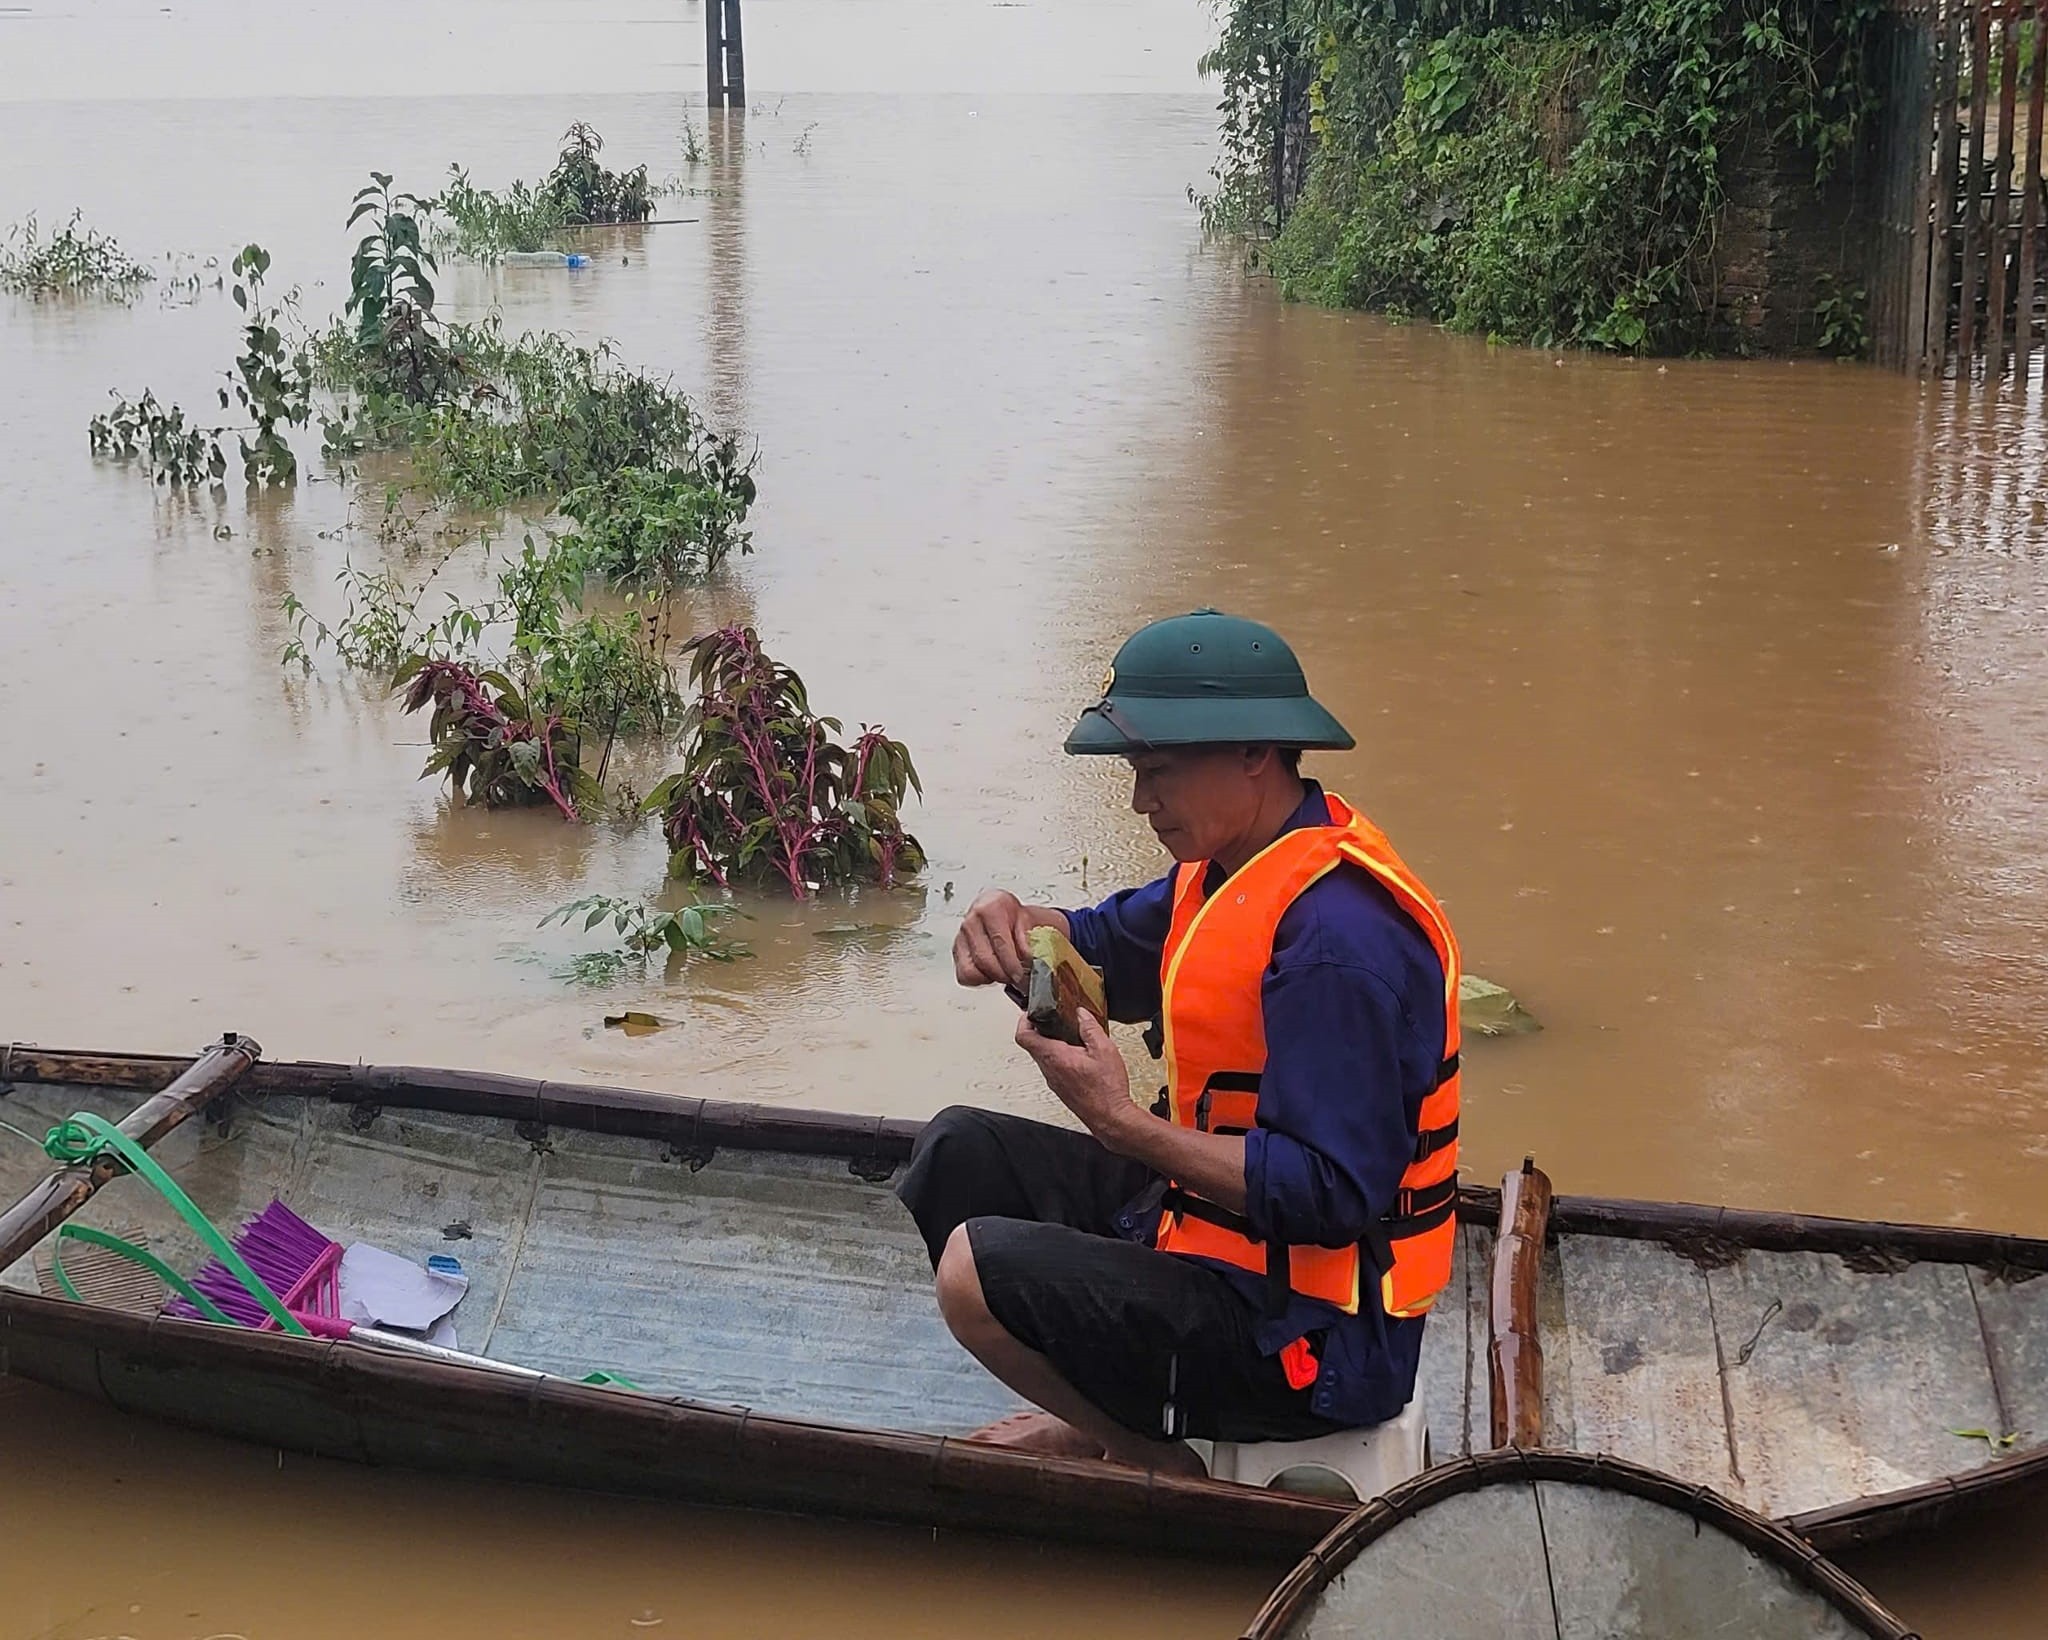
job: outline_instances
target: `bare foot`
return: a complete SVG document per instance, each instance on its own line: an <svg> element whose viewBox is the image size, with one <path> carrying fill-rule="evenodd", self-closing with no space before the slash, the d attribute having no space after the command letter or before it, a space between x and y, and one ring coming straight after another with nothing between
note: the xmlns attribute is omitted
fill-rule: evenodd
<svg viewBox="0 0 2048 1640"><path fill-rule="evenodd" d="M1131 1436L1114 1451L1106 1451L1101 1443L1048 1412L1029 1410L1012 1414L970 1434L967 1439L1043 1455L1103 1460L1121 1466L1170 1475L1205 1477L1207 1470L1193 1449L1181 1441L1154 1441Z"/></svg>
<svg viewBox="0 0 2048 1640"><path fill-rule="evenodd" d="M1175 1440L1152 1441L1134 1438L1128 1450L1108 1453L1108 1461L1163 1475L1207 1479L1208 1471L1201 1458L1185 1441Z"/></svg>
<svg viewBox="0 0 2048 1640"><path fill-rule="evenodd" d="M1057 1417L1043 1411L1031 1410L1011 1414L969 1434L966 1439L1011 1449L1054 1456L1099 1459L1105 1457L1102 1445Z"/></svg>

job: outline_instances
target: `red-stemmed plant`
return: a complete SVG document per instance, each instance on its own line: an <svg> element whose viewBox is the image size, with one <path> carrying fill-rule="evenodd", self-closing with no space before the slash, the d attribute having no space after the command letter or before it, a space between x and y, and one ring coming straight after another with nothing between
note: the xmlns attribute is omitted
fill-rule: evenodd
<svg viewBox="0 0 2048 1640"><path fill-rule="evenodd" d="M828 883L866 881L886 886L925 863L921 848L901 824L900 805L921 786L905 746L868 726L850 749L834 740L841 723L812 714L801 678L766 655L753 628L731 626L701 636L686 646L696 697L683 718L683 768L656 785L645 807L660 815L671 853L672 876L715 880L718 884L779 879L797 899Z"/></svg>
<svg viewBox="0 0 2048 1640"><path fill-rule="evenodd" d="M580 765L578 727L559 713L535 717L510 681L501 672L475 669L459 661L414 656L400 667L392 688L404 691L403 711L412 713L433 705L429 734L433 749L421 775L446 773L460 798L496 807L550 800L568 819L578 819L578 805L601 798L597 783Z"/></svg>

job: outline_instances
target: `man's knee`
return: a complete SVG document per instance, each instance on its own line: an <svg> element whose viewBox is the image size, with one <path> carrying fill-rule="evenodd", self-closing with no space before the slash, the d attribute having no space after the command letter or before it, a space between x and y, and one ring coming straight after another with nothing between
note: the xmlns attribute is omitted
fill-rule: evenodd
<svg viewBox="0 0 2048 1640"><path fill-rule="evenodd" d="M987 1154L998 1146L993 1113L972 1106L954 1105L945 1108L928 1120L914 1143L910 1164L910 1176L929 1169L930 1159L943 1154L950 1163L958 1161L963 1153L969 1157Z"/></svg>
<svg viewBox="0 0 2048 1640"><path fill-rule="evenodd" d="M985 1307L968 1227L963 1223L952 1230L943 1247L935 1271L935 1287L942 1312L950 1316Z"/></svg>
<svg viewBox="0 0 2048 1640"><path fill-rule="evenodd" d="M951 1106L929 1119L915 1142L908 1166L895 1192L920 1229L936 1266L950 1233L971 1213L977 1182L985 1175L989 1161L1000 1153L1000 1145L989 1113L969 1106Z"/></svg>
<svg viewBox="0 0 2048 1640"><path fill-rule="evenodd" d="M935 1289L938 1306L951 1331L965 1343L970 1337L996 1325L987 1304L968 1228L964 1222L951 1231L936 1262Z"/></svg>

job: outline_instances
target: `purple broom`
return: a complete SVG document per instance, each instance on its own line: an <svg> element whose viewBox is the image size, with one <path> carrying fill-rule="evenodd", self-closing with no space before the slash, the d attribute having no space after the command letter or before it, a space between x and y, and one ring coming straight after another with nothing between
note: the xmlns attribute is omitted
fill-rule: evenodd
<svg viewBox="0 0 2048 1640"><path fill-rule="evenodd" d="M333 1318L339 1315L338 1268L344 1249L275 1199L240 1228L233 1242L236 1252L289 1311ZM236 1324L256 1330L278 1330L278 1322L218 1258L208 1261L191 1283ZM178 1295L164 1306L165 1315L194 1320L206 1319L189 1301Z"/></svg>

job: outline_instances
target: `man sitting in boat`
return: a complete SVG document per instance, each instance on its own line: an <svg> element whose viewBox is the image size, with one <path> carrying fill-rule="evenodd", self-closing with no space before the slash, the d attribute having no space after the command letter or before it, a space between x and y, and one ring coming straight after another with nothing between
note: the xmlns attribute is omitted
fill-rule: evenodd
<svg viewBox="0 0 2048 1640"><path fill-rule="evenodd" d="M939 1305L953 1333L993 1374L1039 1408L978 1431L979 1438L1036 1451L1096 1456L1167 1471L1200 1471L1186 1437L1252 1442L1311 1438L1393 1418L1413 1395L1424 1313L1447 1282L1453 1247L1458 1087L1457 946L1440 907L1369 820L1298 772L1302 750L1352 748L1354 739L1311 695L1291 648L1267 626L1206 610L1150 624L1120 649L1101 701L1081 714L1066 751L1125 756L1134 774L1133 804L1178 863L1171 874L1078 911L1034 906L994 889L973 902L953 946L961 985L1024 984L1033 927L1057 927L1103 975L1112 1019L1150 1022L1145 1041L1167 1079L1150 1110L1133 1101L1129 1067L1108 1033L1084 1011L1077 1048L1018 1022L1017 1041L1086 1132L965 1106L944 1110L925 1128L899 1190L933 1257Z"/></svg>

